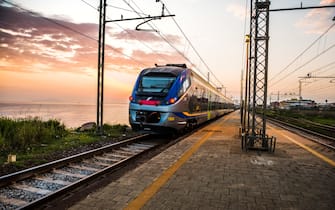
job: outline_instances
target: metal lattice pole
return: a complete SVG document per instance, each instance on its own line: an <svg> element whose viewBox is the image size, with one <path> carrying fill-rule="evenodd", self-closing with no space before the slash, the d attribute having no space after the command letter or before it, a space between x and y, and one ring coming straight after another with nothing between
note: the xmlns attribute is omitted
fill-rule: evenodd
<svg viewBox="0 0 335 210"><path fill-rule="evenodd" d="M269 18L269 12L270 0L251 0L250 27L250 40L249 53L250 51L249 74L246 90L246 95L247 105L245 109L246 117L245 133L242 140L242 147L246 149L254 148L255 149L262 149L272 151L274 150L274 145L275 141L274 137L269 138L266 134L266 117L265 113L267 104L267 88L268 66L268 62Z"/></svg>

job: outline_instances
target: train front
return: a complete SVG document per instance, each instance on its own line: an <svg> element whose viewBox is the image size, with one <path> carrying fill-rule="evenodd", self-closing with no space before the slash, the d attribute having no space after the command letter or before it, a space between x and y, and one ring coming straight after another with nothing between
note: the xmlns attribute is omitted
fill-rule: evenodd
<svg viewBox="0 0 335 210"><path fill-rule="evenodd" d="M186 122L173 113L185 110L188 106L181 99L182 96L180 91L184 82L188 76L188 70L186 67L170 66L162 66L160 67L149 68L142 70L138 77L131 96L130 95L129 116L129 121L133 130L138 131L144 131L150 133L164 133L181 130L186 126Z"/></svg>

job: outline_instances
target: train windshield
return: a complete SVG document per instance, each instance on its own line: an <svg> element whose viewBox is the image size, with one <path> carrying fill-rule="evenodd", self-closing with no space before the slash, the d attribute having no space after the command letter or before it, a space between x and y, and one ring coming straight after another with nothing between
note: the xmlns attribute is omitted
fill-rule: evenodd
<svg viewBox="0 0 335 210"><path fill-rule="evenodd" d="M161 95L163 96L167 94L170 88L174 82L176 78L176 77L168 75L169 76L163 76L149 75L145 75L147 76L143 76L140 82L137 93L142 95L143 94L148 94L146 93Z"/></svg>

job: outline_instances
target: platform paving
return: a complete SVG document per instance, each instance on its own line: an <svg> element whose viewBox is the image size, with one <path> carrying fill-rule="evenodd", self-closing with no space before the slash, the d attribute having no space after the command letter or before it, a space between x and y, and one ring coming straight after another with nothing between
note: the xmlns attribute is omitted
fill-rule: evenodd
<svg viewBox="0 0 335 210"><path fill-rule="evenodd" d="M137 168L128 172L116 181L88 195L85 199L69 208L73 210L94 209L180 209L311 209L335 209L335 166L328 163L297 145L287 138L290 138L300 142L334 161L335 157L334 152L323 149L319 146L284 130L272 127L268 129L269 134L277 136L277 144L275 153L271 153L255 151L242 152L238 135L239 121L239 113L235 112L216 121L169 148ZM167 173L173 165L180 164L173 173ZM143 199L146 195L145 203L134 205L134 201ZM156 187L156 191L149 190L153 183ZM185 160L185 152L193 151ZM148 189L151 194L143 195ZM162 184L162 177L167 180ZM198 149L193 147L198 144Z"/></svg>

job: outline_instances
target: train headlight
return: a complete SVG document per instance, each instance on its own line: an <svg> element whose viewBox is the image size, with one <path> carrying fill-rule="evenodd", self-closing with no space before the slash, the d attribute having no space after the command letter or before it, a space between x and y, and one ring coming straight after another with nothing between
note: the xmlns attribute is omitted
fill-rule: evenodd
<svg viewBox="0 0 335 210"><path fill-rule="evenodd" d="M176 102L176 99L175 98L171 98L168 100L169 104L172 104Z"/></svg>
<svg viewBox="0 0 335 210"><path fill-rule="evenodd" d="M129 101L133 102L133 97L131 96L129 96Z"/></svg>

